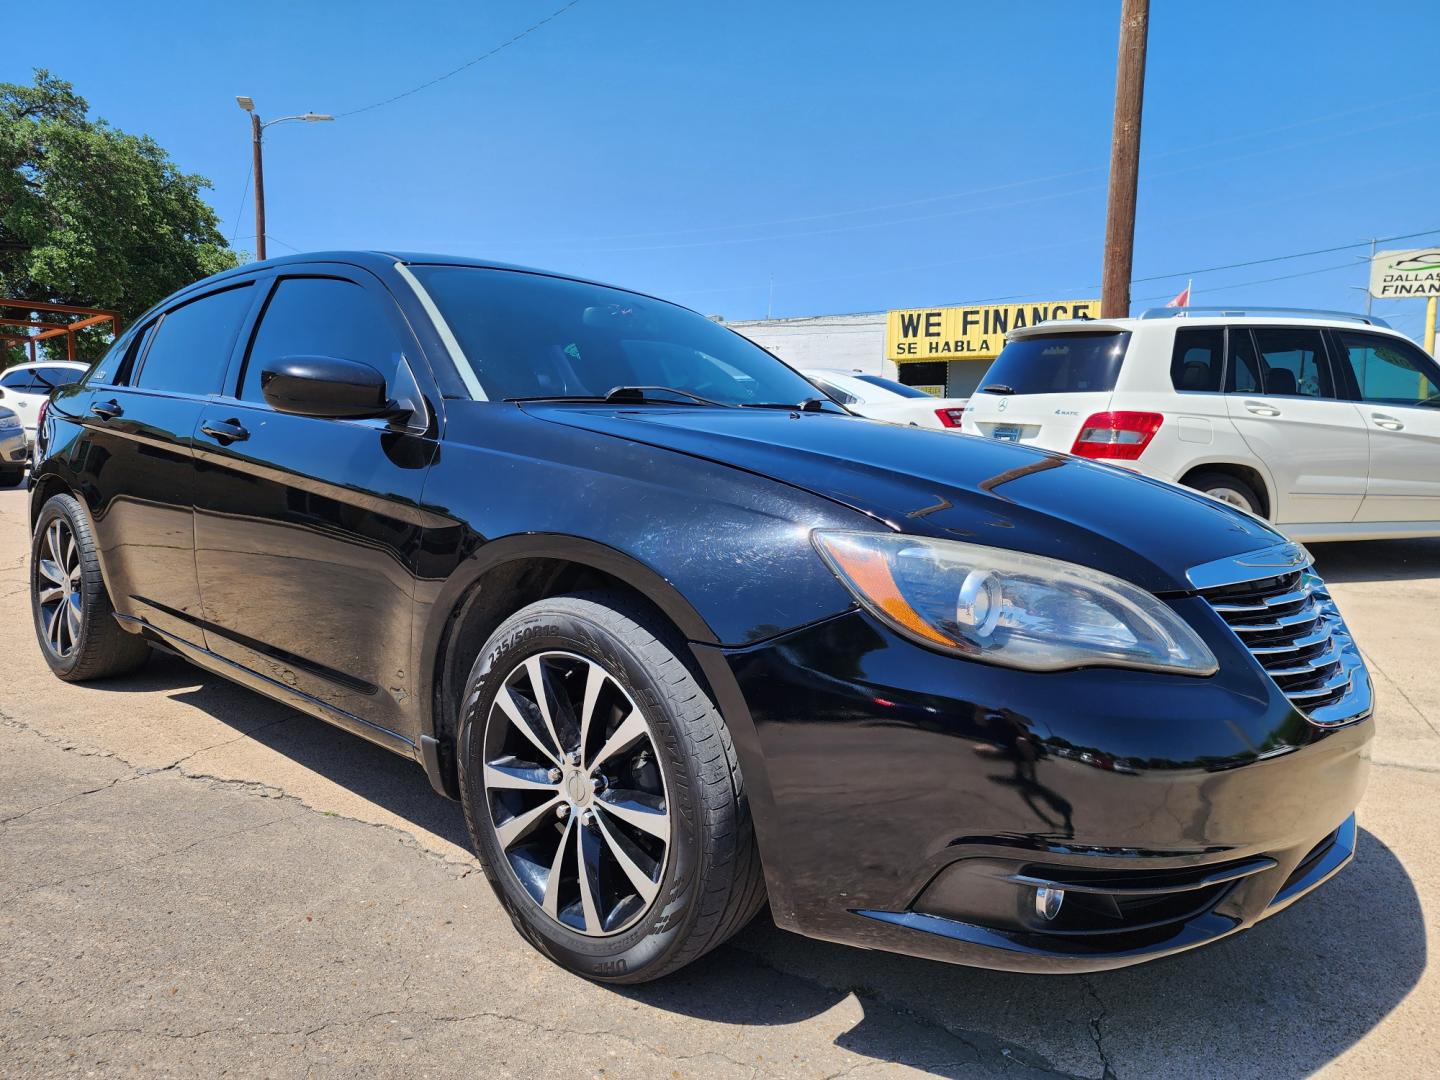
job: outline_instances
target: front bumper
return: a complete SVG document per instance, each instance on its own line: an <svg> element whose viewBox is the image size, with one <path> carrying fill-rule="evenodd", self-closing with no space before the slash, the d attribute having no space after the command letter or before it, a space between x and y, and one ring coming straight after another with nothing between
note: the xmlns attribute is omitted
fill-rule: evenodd
<svg viewBox="0 0 1440 1080"><path fill-rule="evenodd" d="M16 465L23 465L28 462L30 455L29 443L23 429L4 429L0 434L0 467L12 467Z"/></svg>
<svg viewBox="0 0 1440 1080"><path fill-rule="evenodd" d="M1203 944L1252 925L1315 888L1349 861L1355 849L1354 809L1364 789L1371 718L1328 730L1306 721L1199 598L1177 600L1220 660L1219 674L1203 679L1101 668L1040 675L958 660L902 640L862 611L854 611L753 647L701 655L736 739L765 859L772 909L778 924L808 936L983 967L1050 972L1095 970L1135 963ZM1043 883L1068 889L1062 913L1047 921L1035 910L1035 888Z"/></svg>

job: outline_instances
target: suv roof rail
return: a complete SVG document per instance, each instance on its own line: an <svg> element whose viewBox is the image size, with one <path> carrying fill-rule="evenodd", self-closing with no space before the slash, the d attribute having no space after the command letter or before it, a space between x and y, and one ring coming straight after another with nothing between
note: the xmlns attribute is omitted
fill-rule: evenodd
<svg viewBox="0 0 1440 1080"><path fill-rule="evenodd" d="M1377 316L1335 310L1288 307L1248 306L1231 307L1223 306L1195 306L1182 308L1153 308L1140 312L1139 319L1180 318L1192 313L1241 317L1252 315L1300 315L1314 317L1349 320L1390 329L1389 321Z"/></svg>

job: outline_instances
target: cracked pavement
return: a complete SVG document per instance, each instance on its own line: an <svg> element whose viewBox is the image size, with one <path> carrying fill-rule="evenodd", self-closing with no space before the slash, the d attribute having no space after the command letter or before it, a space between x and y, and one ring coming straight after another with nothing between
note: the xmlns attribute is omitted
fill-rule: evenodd
<svg viewBox="0 0 1440 1080"><path fill-rule="evenodd" d="M1440 540L1318 547L1317 558L1370 661L1380 694L1380 729L1357 861L1324 889L1246 934L1166 961L1116 972L1050 978L971 970L809 941L777 930L763 917L728 945L660 984L619 990L590 985L547 963L518 938L477 870L457 807L432 793L419 767L174 659L157 656L140 675L109 683L70 687L49 676L32 636L25 583L25 492L0 490L0 1076L89 1076L721 1077L1062 1076L1071 1077L1387 1075L1422 1072L1440 1028L1440 980L1427 964L1440 906L1440 844L1431 809L1440 795L1440 689L1429 672L1440 643Z"/></svg>

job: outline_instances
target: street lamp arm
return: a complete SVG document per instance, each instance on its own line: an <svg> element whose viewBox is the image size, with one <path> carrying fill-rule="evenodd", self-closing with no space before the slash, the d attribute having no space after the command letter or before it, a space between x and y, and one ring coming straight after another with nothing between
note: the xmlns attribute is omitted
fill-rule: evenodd
<svg viewBox="0 0 1440 1080"><path fill-rule="evenodd" d="M290 121L316 122L321 121L333 121L334 117L328 114L307 113L284 117L261 123L260 128L266 128L278 124Z"/></svg>

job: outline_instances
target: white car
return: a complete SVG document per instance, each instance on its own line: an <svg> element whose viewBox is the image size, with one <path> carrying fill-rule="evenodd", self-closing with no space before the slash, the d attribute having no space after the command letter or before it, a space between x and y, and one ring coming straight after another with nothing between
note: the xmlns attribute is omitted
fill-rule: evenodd
<svg viewBox="0 0 1440 1080"><path fill-rule="evenodd" d="M1298 541L1440 536L1440 364L1377 317L1271 308L1149 310L1137 318L1051 322L1013 331L966 408L963 431L1081 455L1195 488L1267 519Z"/></svg>
<svg viewBox="0 0 1440 1080"><path fill-rule="evenodd" d="M938 398L920 390L877 375L828 369L807 369L800 373L830 397L859 415L889 422L914 426L950 429L959 429L968 399Z"/></svg>
<svg viewBox="0 0 1440 1080"><path fill-rule="evenodd" d="M16 413L23 425L28 443L33 446L39 409L53 387L78 381L88 368L87 364L71 361L53 361L21 364L4 369L0 374L0 404Z"/></svg>

